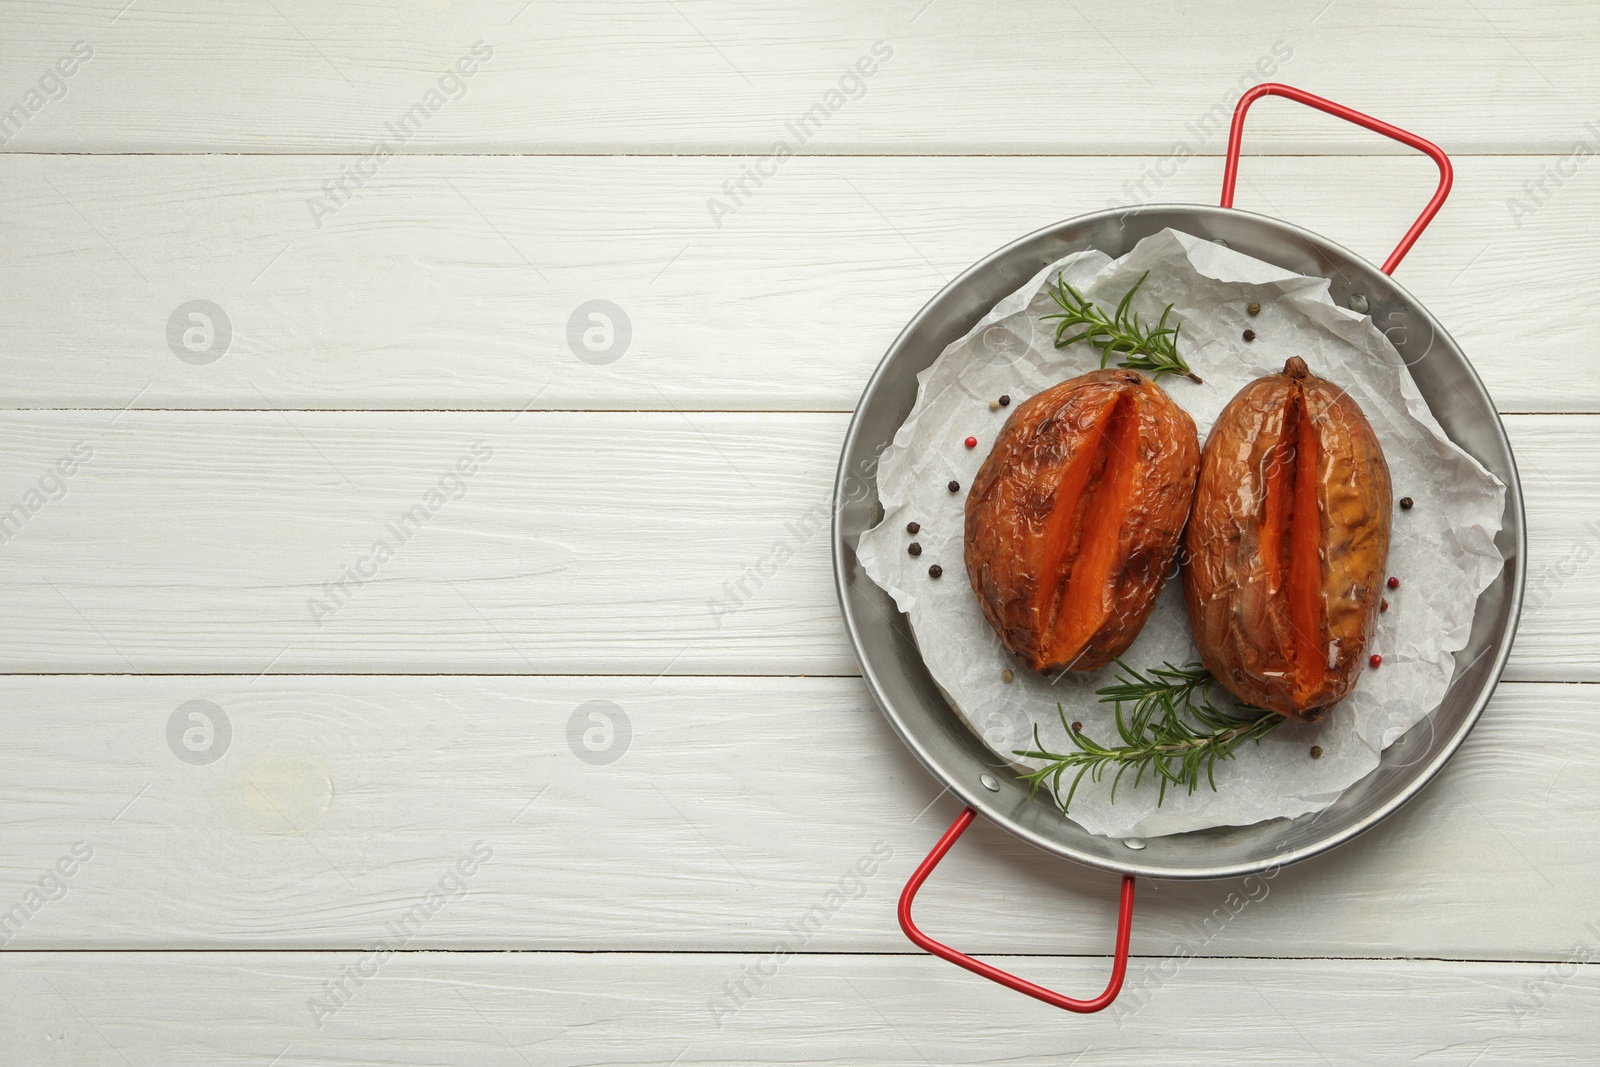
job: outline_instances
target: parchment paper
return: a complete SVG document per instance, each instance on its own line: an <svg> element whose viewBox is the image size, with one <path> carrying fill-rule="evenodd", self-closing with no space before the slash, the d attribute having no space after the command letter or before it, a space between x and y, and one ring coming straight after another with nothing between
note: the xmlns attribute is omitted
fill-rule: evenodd
<svg viewBox="0 0 1600 1067"><path fill-rule="evenodd" d="M1412 496L1414 509L1395 508L1389 572L1403 581L1379 620L1373 648L1384 656L1380 669L1365 669L1355 691L1314 726L1289 723L1217 766L1215 793L1204 783L1192 794L1170 788L1158 809L1156 788L1124 781L1113 805L1108 784L1083 781L1068 816L1091 832L1116 837L1148 837L1319 811L1377 766L1381 751L1439 705L1456 666L1452 654L1467 643L1476 599L1503 567L1494 539L1502 516L1504 485L1447 438L1426 407L1399 354L1369 318L1333 304L1326 279L1302 276L1170 228L1145 240L1118 261L1098 251L1077 252L1053 264L1004 300L920 376L917 402L879 461L878 486L885 519L858 540L858 561L907 614L927 666L954 706L992 749L1023 767L1013 750L1031 746L1034 725L1050 751L1072 751L1055 706L1101 743L1118 743L1112 713L1093 692L1113 681L1115 667L1046 679L1008 652L983 617L962 561L965 495L1005 419L1022 399L1099 366L1099 352L1082 341L1063 350L1053 348L1054 324L1039 318L1058 310L1047 290L1059 275L1108 311L1146 270L1150 272L1133 305L1149 322L1173 302L1173 322L1182 322L1180 351L1205 384L1170 375L1160 382L1197 423L1202 444L1222 407L1248 380L1280 371L1290 355L1303 356L1313 372L1347 389L1371 421L1390 464L1395 497ZM1179 579L1169 580L1147 625L1123 659L1137 669L1196 660ZM991 413L988 402L1008 393L1013 405ZM1214 700L1228 708L1232 699L1218 686ZM937 581L926 573L933 562L945 569ZM912 539L924 547L919 558L907 554ZM904 528L910 520L922 524L914 539ZM1262 304L1257 317L1246 314L1251 300Z"/></svg>

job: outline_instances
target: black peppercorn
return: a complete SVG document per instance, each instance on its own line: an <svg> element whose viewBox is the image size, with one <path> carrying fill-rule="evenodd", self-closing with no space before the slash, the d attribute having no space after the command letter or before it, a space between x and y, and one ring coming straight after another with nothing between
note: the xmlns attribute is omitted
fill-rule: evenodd
<svg viewBox="0 0 1600 1067"><path fill-rule="evenodd" d="M999 403L1002 407L1009 406L1011 399L1008 395L1001 395L999 398Z"/></svg>
<svg viewBox="0 0 1600 1067"><path fill-rule="evenodd" d="M928 571L930 578L937 579L941 577L943 572L942 567L938 563L930 566Z"/></svg>
<svg viewBox="0 0 1600 1067"><path fill-rule="evenodd" d="M1076 721L1072 723L1072 729L1074 733L1082 733L1083 725L1081 721Z"/></svg>
<svg viewBox="0 0 1600 1067"><path fill-rule="evenodd" d="M1256 336L1255 331L1249 329L1243 330L1243 339L1247 342L1253 341Z"/></svg>
<svg viewBox="0 0 1600 1067"><path fill-rule="evenodd" d="M948 484L948 490L952 493L958 492L960 488L959 482L955 480L951 480Z"/></svg>
<svg viewBox="0 0 1600 1067"><path fill-rule="evenodd" d="M1320 758L1322 754L1322 749L1318 746L1312 746L1310 750L1310 756L1314 759Z"/></svg>
<svg viewBox="0 0 1600 1067"><path fill-rule="evenodd" d="M1409 510L1414 506L1414 501L1409 497L1404 497L1399 501L1400 507L1404 510Z"/></svg>
<svg viewBox="0 0 1600 1067"><path fill-rule="evenodd" d="M908 523L906 529L909 534L917 534L920 530L920 524L914 521Z"/></svg>
<svg viewBox="0 0 1600 1067"><path fill-rule="evenodd" d="M909 554L914 557L920 556L922 549L921 545L917 542L911 542L908 547Z"/></svg>

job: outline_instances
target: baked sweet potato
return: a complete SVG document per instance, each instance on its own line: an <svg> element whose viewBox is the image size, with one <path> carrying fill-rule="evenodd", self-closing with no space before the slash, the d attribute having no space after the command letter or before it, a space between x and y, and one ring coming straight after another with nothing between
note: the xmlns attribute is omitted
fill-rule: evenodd
<svg viewBox="0 0 1600 1067"><path fill-rule="evenodd" d="M1220 414L1206 442L1186 542L1185 595L1194 637L1205 666L1241 702L1312 722L1354 688L1373 634L1389 547L1391 524L1391 478L1381 447L1359 405L1342 389L1311 374L1302 358L1292 357L1281 374L1262 377L1244 387Z"/></svg>
<svg viewBox="0 0 1600 1067"><path fill-rule="evenodd" d="M965 557L969 578L985 615L1005 645L1039 671L1090 670L1104 666L1129 647L1146 621L1173 562L1191 502L1199 455L1196 425L1157 384L1130 370L1099 370L1061 383L1022 403L1006 422L966 498Z"/></svg>

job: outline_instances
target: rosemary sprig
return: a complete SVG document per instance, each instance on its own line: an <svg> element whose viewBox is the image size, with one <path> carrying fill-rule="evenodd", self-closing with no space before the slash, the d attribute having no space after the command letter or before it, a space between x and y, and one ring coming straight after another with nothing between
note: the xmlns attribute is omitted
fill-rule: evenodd
<svg viewBox="0 0 1600 1067"><path fill-rule="evenodd" d="M1101 703L1114 703L1120 746L1101 745L1068 724L1060 703L1057 712L1077 751L1056 754L1044 748L1035 725L1033 750L1014 750L1017 756L1051 761L1044 768L1022 775L1034 794L1047 782L1065 814L1084 776L1098 783L1109 768L1116 767L1110 799L1114 802L1117 786L1131 768L1137 788L1147 771L1159 784L1158 807L1169 784L1195 792L1203 776L1215 791L1214 767L1219 760L1233 758L1235 750L1247 739L1258 742L1285 721L1281 716L1266 711L1255 717L1243 717L1222 711L1209 699L1213 678L1198 662L1175 668L1170 662L1141 674L1118 659L1118 683L1097 690ZM1063 800L1060 790L1063 775L1072 768L1078 769Z"/></svg>
<svg viewBox="0 0 1600 1067"><path fill-rule="evenodd" d="M1058 275L1058 285L1050 294L1064 313L1041 316L1045 320L1058 320L1054 347L1062 348L1083 339L1101 351L1101 367L1105 368L1113 355L1124 354L1129 356L1117 366L1146 371L1156 380L1168 373L1182 374L1197 383L1203 383L1176 351L1181 325L1169 328L1165 325L1174 305L1169 304L1154 327L1146 327L1138 314L1130 310L1132 299L1149 275L1147 270L1124 296L1111 318ZM1066 337L1068 330L1083 328L1071 337Z"/></svg>

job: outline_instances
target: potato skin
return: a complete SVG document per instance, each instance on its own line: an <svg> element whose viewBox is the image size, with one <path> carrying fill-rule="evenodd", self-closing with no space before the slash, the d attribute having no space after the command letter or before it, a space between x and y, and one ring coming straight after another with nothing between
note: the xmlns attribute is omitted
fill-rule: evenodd
<svg viewBox="0 0 1600 1067"><path fill-rule="evenodd" d="M1104 666L1127 649L1142 628L1170 571L1189 510L1200 453L1194 421L1155 383L1129 370L1098 370L1061 383L1021 403L1006 422L973 484L966 502L965 559L970 581L985 615L1005 645L1039 671L1090 670ZM1074 564L1080 554L1096 559L1073 588L1071 617L1061 614ZM1098 545L1098 552L1077 552L1087 544ZM1132 447L1112 448L1117 440Z"/></svg>
<svg viewBox="0 0 1600 1067"><path fill-rule="evenodd" d="M1294 356L1281 374L1262 377L1244 387L1220 414L1206 442L1186 541L1185 596L1194 636L1204 665L1240 702L1312 722L1352 690L1359 678L1376 623L1390 542L1392 495L1390 475L1380 443L1357 403L1338 386L1310 374L1304 362ZM1327 658L1308 685L1297 677L1293 654L1294 636L1284 578L1274 579L1262 557L1268 487L1279 444L1296 433L1285 417L1297 392L1316 434L1317 579L1311 587L1321 620L1311 639Z"/></svg>

